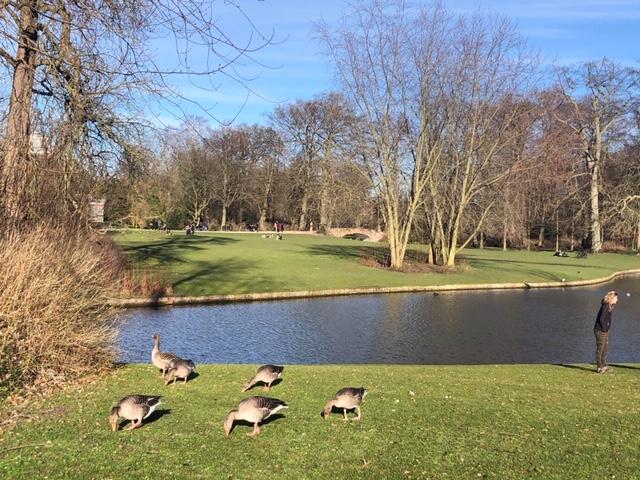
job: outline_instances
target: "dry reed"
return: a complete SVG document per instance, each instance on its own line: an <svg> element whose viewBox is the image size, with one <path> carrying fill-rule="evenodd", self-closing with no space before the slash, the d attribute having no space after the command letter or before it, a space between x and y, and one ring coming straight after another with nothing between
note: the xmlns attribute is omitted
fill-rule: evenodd
<svg viewBox="0 0 640 480"><path fill-rule="evenodd" d="M116 344L115 311L108 301L118 286L118 275L103 255L103 246L82 232L71 233L44 227L39 227L28 231L11 233L0 240L0 397L25 386L35 386L42 389L76 380L84 375L100 373L111 368L116 358Z"/></svg>

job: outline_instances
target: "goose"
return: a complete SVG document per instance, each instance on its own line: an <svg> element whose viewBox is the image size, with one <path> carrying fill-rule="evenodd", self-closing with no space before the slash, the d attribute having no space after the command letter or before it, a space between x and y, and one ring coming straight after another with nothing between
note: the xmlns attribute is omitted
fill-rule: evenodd
<svg viewBox="0 0 640 480"><path fill-rule="evenodd" d="M119 427L118 421L120 417L132 421L127 429L128 430L140 427L143 419L145 419L151 415L161 403L160 396L138 395L129 395L121 399L111 410L109 418L109 422L113 431L117 431Z"/></svg>
<svg viewBox="0 0 640 480"><path fill-rule="evenodd" d="M195 365L193 361L189 359L186 360L184 359L177 358L170 361L167 372L167 376L165 381L165 385L168 385L173 378L174 386L178 378L184 379L184 383L187 383L188 378L195 369Z"/></svg>
<svg viewBox="0 0 640 480"><path fill-rule="evenodd" d="M332 399L328 401L323 410L323 417L327 420L333 407L343 410L343 416L346 421L347 419L347 410L355 409L357 413L355 420L361 420L361 413L360 406L365 396L369 392L363 387L357 388L351 387L347 387L338 391Z"/></svg>
<svg viewBox="0 0 640 480"><path fill-rule="evenodd" d="M154 341L154 345L151 356L153 365L162 370L162 378L165 378L166 373L169 367L171 361L180 358L175 355L171 353L165 352L160 352L160 336L156 334L151 337Z"/></svg>
<svg viewBox="0 0 640 480"><path fill-rule="evenodd" d="M260 396L252 396L241 401L236 408L230 411L224 423L224 435L228 437L231 432L235 420L244 420L253 423L254 427L252 432L246 435L254 437L261 432L259 424L261 422L282 409L289 407L286 403L278 399Z"/></svg>
<svg viewBox="0 0 640 480"><path fill-rule="evenodd" d="M281 378L282 373L284 369L284 366L278 366L267 364L269 365L264 365L258 368L256 375L253 377L246 383L241 391L245 392L251 389L256 383L261 382L265 383L264 390L269 391L273 382L277 379Z"/></svg>

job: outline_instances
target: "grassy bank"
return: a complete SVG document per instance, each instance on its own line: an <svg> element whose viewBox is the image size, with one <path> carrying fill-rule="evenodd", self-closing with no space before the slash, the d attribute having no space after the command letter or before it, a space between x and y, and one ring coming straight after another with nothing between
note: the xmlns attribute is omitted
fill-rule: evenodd
<svg viewBox="0 0 640 480"><path fill-rule="evenodd" d="M287 366L283 380L270 394L291 404L285 415L266 424L258 438L247 438L248 426L237 426L228 439L223 436L222 423L226 413L246 394L239 393L243 382L254 372L254 366L201 366L197 377L186 386L164 387L154 367L126 366L102 382L82 392L63 394L28 412L34 419L20 425L0 440L0 477L5 478L305 478L562 478L573 479L634 478L637 474L638 431L640 374L639 366L619 366L611 375L595 375L590 366ZM111 432L106 420L110 407L121 396L131 393L163 394L165 402L142 428L133 432ZM362 385L371 390L363 406L363 421L344 422L335 413L329 422L319 416L324 402L340 387ZM253 395L263 391L254 387Z"/></svg>
<svg viewBox="0 0 640 480"><path fill-rule="evenodd" d="M602 254L584 259L553 257L550 252L503 251L495 249L467 249L459 256L461 267L455 271L446 273L403 273L367 266L372 258L382 258L386 253L385 245L313 235L285 235L285 240L266 239L257 234L239 234L199 233L193 238L177 232L170 236L160 232L146 231L125 231L112 236L141 270L146 269L159 272L170 282L176 295L215 295L353 288L437 285L470 283L543 282L585 280L607 276L617 271L640 268L640 257L629 254ZM420 257L420 250L414 250L408 257Z"/></svg>

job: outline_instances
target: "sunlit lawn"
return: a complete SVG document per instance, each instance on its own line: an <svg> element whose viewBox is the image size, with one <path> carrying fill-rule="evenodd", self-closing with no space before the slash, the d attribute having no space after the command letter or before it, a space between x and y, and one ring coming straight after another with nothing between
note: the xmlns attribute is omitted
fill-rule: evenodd
<svg viewBox="0 0 640 480"><path fill-rule="evenodd" d="M222 423L226 414L245 394L239 393L243 382L254 372L255 366L200 366L199 376L186 385L164 387L154 367L136 365L122 368L112 376L83 392L62 394L27 412L34 420L21 424L0 441L0 478L248 478L257 479L438 478L465 479L478 478L511 479L519 478L624 479L637 478L640 437L639 366L620 366L607 376L594 374L591 366L374 366L287 366L283 380L269 394L291 404L282 416L265 424L259 437L247 438L250 426L237 426L228 439L223 436ZM163 394L165 402L141 430L111 433L107 421L108 409L123 395L132 393ZM319 417L323 405L340 387L364 385L371 390L364 403L362 421L345 422L335 413L328 422ZM262 394L262 388L254 388L250 394Z"/></svg>
<svg viewBox="0 0 640 480"><path fill-rule="evenodd" d="M158 231L129 231L113 234L114 238L140 267L158 271L172 282L176 295L221 294L316 290L346 288L434 285L465 283L530 282L567 281L602 277L620 270L640 268L640 257L632 254L612 254L590 255L587 259L553 257L551 252L502 251L498 249L467 249L460 254L461 269L447 273L401 273L363 265L362 258L381 257L386 254L386 245L314 235L285 235L283 241L263 238L258 234L225 234L208 232L187 238L183 232L174 232L170 237ZM409 255L416 257L415 251Z"/></svg>

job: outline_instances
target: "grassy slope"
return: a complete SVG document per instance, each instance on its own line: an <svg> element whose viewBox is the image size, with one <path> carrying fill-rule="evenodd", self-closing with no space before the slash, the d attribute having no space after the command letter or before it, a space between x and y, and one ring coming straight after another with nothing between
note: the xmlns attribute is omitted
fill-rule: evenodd
<svg viewBox="0 0 640 480"><path fill-rule="evenodd" d="M583 259L553 257L550 252L502 251L494 249L478 250L473 249L465 250L459 258L470 266L457 273L401 273L363 266L358 260L363 254L384 256L386 249L384 245L310 235L285 235L285 240L263 239L260 235L241 234L199 233L192 239L182 233L175 233L169 237L162 233L149 231L127 231L113 236L139 264L161 268L174 284L176 295L224 294L368 287L428 285L463 283L528 282L560 281L563 277L568 281L601 277L620 270L640 268L640 257L634 255L604 254Z"/></svg>
<svg viewBox="0 0 640 480"><path fill-rule="evenodd" d="M640 384L639 366L618 367L612 375L599 376L583 367L541 366L288 366L283 380L270 394L289 402L290 408L279 418L264 425L262 434L254 439L245 436L251 427L237 426L228 439L222 435L222 422L227 411L246 395L240 393L241 384L255 371L253 366L201 366L199 376L186 386L164 387L155 368L137 365L123 368L104 381L80 393L66 393L47 402L39 419L20 425L0 441L0 478L191 478L374 478L545 478L634 478L638 474L637 453L640 446L638 388ZM154 414L153 420L138 431L111 433L106 420L110 406L120 397L133 392L164 395L164 411ZM339 387L366 385L371 390L364 403L362 422L343 422L335 413L329 422L320 418L322 405ZM261 394L262 390L255 387L252 393Z"/></svg>

